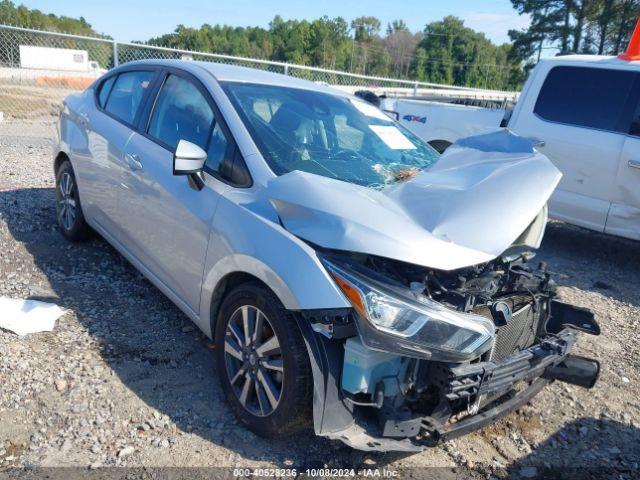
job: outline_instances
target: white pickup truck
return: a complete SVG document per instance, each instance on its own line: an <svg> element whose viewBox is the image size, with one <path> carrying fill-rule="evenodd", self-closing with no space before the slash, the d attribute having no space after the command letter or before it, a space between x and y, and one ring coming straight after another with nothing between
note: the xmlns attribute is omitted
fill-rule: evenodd
<svg viewBox="0 0 640 480"><path fill-rule="evenodd" d="M380 108L389 114L422 139L427 141L431 146L441 153L458 139L476 134L489 129L495 129L513 107L512 95L508 98L487 100L470 97L447 98L436 95L423 96L417 97L380 97Z"/></svg>
<svg viewBox="0 0 640 480"><path fill-rule="evenodd" d="M549 204L550 216L594 230L633 239L640 240L640 55L628 55L619 57L582 55L562 56L544 60L537 65L526 83L512 112L501 109L484 109L483 116L473 111L459 112L474 107L440 104L439 109L448 111L449 118L428 102L419 102L403 99L384 99L380 108L395 111L400 122L422 138L433 143L437 138L437 129L455 129L460 137L505 125L517 134L531 138L538 149L547 155L563 173L563 177ZM448 137L446 141L454 141L458 138Z"/></svg>

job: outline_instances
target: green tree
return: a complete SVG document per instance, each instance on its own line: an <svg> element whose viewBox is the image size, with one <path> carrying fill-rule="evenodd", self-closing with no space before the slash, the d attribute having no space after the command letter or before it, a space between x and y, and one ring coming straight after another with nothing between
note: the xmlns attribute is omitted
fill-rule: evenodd
<svg viewBox="0 0 640 480"><path fill-rule="evenodd" d="M391 36L395 33L402 32L410 32L409 28L408 27L404 21L400 19L396 19L398 20L394 20L390 23L388 23L387 28L387 36Z"/></svg>
<svg viewBox="0 0 640 480"><path fill-rule="evenodd" d="M510 45L496 46L482 34L464 26L463 21L456 17L449 16L440 21L426 25L423 38L417 46L420 56L415 58L412 70L418 78L427 78L430 82L492 88L515 88L519 85L514 83L519 77L511 72L520 70L520 59L512 54Z"/></svg>
<svg viewBox="0 0 640 480"><path fill-rule="evenodd" d="M633 31L637 20L640 16L640 0L619 0L614 3L615 15L611 27L611 34L608 38L609 46L609 53L614 54L618 54L624 50Z"/></svg>
<svg viewBox="0 0 640 480"><path fill-rule="evenodd" d="M636 21L640 13L640 0L511 0L513 6L521 14L528 14L532 20L529 28L519 31L511 30L509 34L522 59L532 63L539 58L543 48L556 48L561 53L579 53L617 54L624 48L631 34Z"/></svg>
<svg viewBox="0 0 640 480"><path fill-rule="evenodd" d="M50 14L46 14L36 9L30 9L22 5L16 6L11 0L0 0L0 24L7 24L42 30L63 32L81 35L98 36L98 34L83 17L75 18Z"/></svg>
<svg viewBox="0 0 640 480"><path fill-rule="evenodd" d="M425 49L421 47L417 47L416 52L415 59L411 67L411 74L413 78L419 81L427 81L431 80L427 76L427 54Z"/></svg>
<svg viewBox="0 0 640 480"><path fill-rule="evenodd" d="M372 42L379 34L381 26L381 22L377 18L370 16L364 16L354 19L351 23L351 27L355 32L355 39L359 42Z"/></svg>

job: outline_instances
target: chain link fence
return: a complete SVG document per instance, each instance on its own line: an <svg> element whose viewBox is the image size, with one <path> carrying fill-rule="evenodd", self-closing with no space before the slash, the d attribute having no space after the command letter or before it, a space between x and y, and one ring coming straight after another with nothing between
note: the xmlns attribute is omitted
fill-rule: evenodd
<svg viewBox="0 0 640 480"><path fill-rule="evenodd" d="M109 39L42 31L12 26L0 25L0 142L18 142L26 144L51 144L56 137L55 126L64 98L86 88L109 69L127 62L146 59L177 59L223 63L261 69L324 83L352 92L363 89L391 95L416 95L436 92L450 97L483 98L493 100L510 101L515 99L516 93L467 88L404 80L375 77L292 64L218 54L166 48L146 44L117 42Z"/></svg>

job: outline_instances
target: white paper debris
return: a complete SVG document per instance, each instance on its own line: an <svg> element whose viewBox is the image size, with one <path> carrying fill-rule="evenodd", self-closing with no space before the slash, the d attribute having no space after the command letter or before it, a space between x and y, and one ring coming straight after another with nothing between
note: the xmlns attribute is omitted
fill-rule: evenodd
<svg viewBox="0 0 640 480"><path fill-rule="evenodd" d="M367 116L387 121L392 121L386 114L376 107L366 102L350 99L351 103L362 113Z"/></svg>
<svg viewBox="0 0 640 480"><path fill-rule="evenodd" d="M13 299L0 297L0 328L11 331L19 335L47 331L53 331L57 319L65 313L65 310L54 304L50 303L33 300Z"/></svg>
<svg viewBox="0 0 640 480"><path fill-rule="evenodd" d="M396 150L409 150L416 149L416 147L398 128L392 125L391 126L369 125L369 128L390 148Z"/></svg>

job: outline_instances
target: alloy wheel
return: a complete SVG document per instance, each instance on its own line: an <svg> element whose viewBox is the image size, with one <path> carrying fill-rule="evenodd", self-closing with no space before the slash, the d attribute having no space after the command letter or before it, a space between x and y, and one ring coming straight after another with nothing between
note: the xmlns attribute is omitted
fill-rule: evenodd
<svg viewBox="0 0 640 480"><path fill-rule="evenodd" d="M238 308L231 316L226 329L224 345L225 363L229 380L233 391L242 406L250 413L256 416L262 417L270 415L278 406L281 397L284 378L284 368L280 342L270 321L257 307L246 305Z"/></svg>
<svg viewBox="0 0 640 480"><path fill-rule="evenodd" d="M59 197L58 202L59 206L58 211L58 219L63 228L68 231L72 229L76 219L77 214L75 194L75 187L73 178L70 173L64 172L60 178L59 187Z"/></svg>

